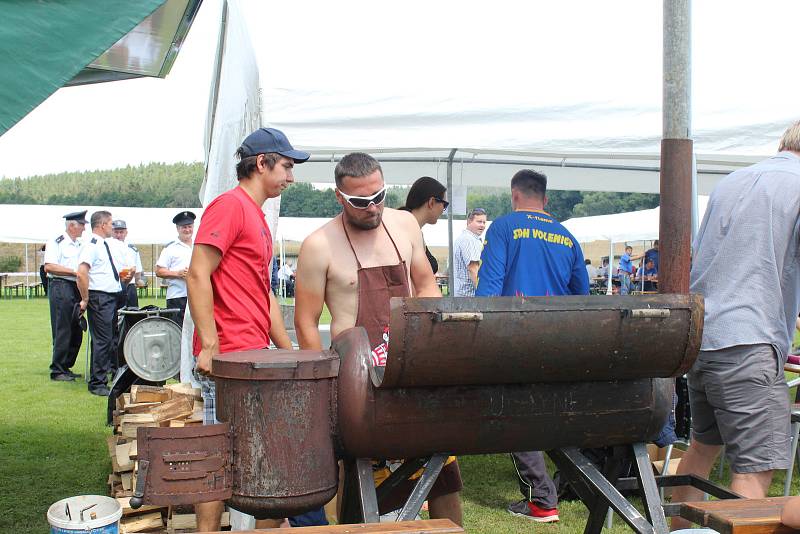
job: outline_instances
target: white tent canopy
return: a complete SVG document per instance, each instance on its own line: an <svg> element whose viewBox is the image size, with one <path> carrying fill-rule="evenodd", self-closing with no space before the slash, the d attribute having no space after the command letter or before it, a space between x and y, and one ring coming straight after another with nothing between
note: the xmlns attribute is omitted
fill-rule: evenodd
<svg viewBox="0 0 800 534"><path fill-rule="evenodd" d="M660 207L651 209L622 213L574 218L567 220L563 224L580 243L584 243L601 240L607 240L613 243L632 241L654 240L659 238L659 229ZM708 196L699 196L698 201L699 218L702 219L706 209L708 201Z"/></svg>
<svg viewBox="0 0 800 534"><path fill-rule="evenodd" d="M183 208L153 208L41 205L3 205L0 215L0 243L44 243L60 235L64 230L63 214L88 209L87 218L96 210L109 210L114 218L125 220L129 230L128 242L138 244L165 244L175 239L177 235L172 219ZM314 231L329 221L329 218L280 217L275 240L300 243ZM425 225L423 232L427 246L448 247L447 220L440 220L436 225ZM466 222L456 220L454 224L454 231L456 235L464 229ZM187 208L198 216L198 223L202 216L203 208ZM91 231L87 224L86 237Z"/></svg>
<svg viewBox="0 0 800 534"><path fill-rule="evenodd" d="M11 243L45 243L64 232L64 215L71 212L87 210L87 221L93 212L100 210L110 211L114 219L121 219L126 221L128 228L128 242L139 244L165 244L177 238L176 226L171 222L173 217L185 208L146 208L48 205L3 205L0 211L0 242ZM198 215L198 220L202 213L202 209L194 208L186 208ZM91 229L87 223L85 235L91 235Z"/></svg>
<svg viewBox="0 0 800 534"><path fill-rule="evenodd" d="M584 2L523 3L505 0L478 9L447 2L410 1L401 8L346 2L323 4L302 0L284 6L244 1L255 51L272 50L271 42L292 42L291 64L314 67L287 71L268 57L258 56L261 67L262 113L265 124L285 130L294 144L312 151L312 161L296 168L299 179L315 182L332 182L335 160L351 150L373 153L382 159L387 183L406 184L425 174L445 181L446 164L453 148L454 185L506 185L516 169L534 166L548 174L550 189L658 192L662 109L662 3L630 0L612 4ZM765 8L752 9L712 1L693 3L693 69L692 133L698 164L698 194L708 194L722 175L776 151L779 135L798 115L790 92L771 89L798 86L800 75L783 65L784 59L775 53L787 39L774 30L744 41L726 24L720 24L721 10L729 23L742 22L751 29L760 18L774 19ZM279 24L269 32L259 31L264 15L289 18L304 9L315 14L303 23L303 34L314 37L297 39L296 28ZM769 72L770 84L752 82L745 76L731 84L731 72ZM391 11L392 24L377 23L383 10ZM781 8L800 14L799 6L780 1ZM344 32L337 19L358 32Z"/></svg>

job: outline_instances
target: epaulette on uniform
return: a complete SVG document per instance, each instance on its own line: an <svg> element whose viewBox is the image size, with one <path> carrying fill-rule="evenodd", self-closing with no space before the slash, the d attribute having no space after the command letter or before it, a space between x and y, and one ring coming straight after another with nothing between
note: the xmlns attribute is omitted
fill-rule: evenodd
<svg viewBox="0 0 800 534"><path fill-rule="evenodd" d="M64 239L63 233L62 235L60 235L55 239L55 243L60 244Z"/></svg>
<svg viewBox="0 0 800 534"><path fill-rule="evenodd" d="M91 240L92 245L93 244L96 244L97 243L97 239L93 237Z"/></svg>
<svg viewBox="0 0 800 534"><path fill-rule="evenodd" d="M132 249L133 251L138 253L139 252L137 248L132 244L128 244L128 247Z"/></svg>

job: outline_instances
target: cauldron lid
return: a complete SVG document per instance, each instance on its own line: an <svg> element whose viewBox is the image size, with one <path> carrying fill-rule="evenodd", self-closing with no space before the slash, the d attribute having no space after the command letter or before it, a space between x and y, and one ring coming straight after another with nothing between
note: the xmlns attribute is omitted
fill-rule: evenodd
<svg viewBox="0 0 800 534"><path fill-rule="evenodd" d="M128 330L123 342L123 351L128 367L139 377L156 382L166 380L176 375L180 371L181 351L181 329L176 323L163 317L151 316L137 322Z"/></svg>
<svg viewBox="0 0 800 534"><path fill-rule="evenodd" d="M213 360L213 376L220 378L224 378L248 380L308 380L330 378L338 376L339 364L339 357L331 351L294 350L274 350L265 349L230 353L216 356Z"/></svg>

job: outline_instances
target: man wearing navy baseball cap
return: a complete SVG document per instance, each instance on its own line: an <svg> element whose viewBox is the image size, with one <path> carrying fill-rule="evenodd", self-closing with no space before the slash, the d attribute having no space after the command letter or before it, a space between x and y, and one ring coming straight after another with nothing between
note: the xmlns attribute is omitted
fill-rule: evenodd
<svg viewBox="0 0 800 534"><path fill-rule="evenodd" d="M269 278L273 240L261 207L267 199L278 197L285 188L294 181L292 170L295 164L304 162L310 158L308 153L294 149L281 131L270 128L260 128L245 138L236 153L239 159L236 169L239 185L215 198L205 209L196 235L187 280L189 305L195 325L193 353L196 358L195 377L201 385L204 402L204 424L215 424L216 418L212 360L233 352L266 349L272 342L277 348L292 349L292 343L286 331L279 306L271 291ZM223 502L198 503L195 507L199 531L219 531ZM256 523L256 528L279 526L280 521L262 520ZM323 525L324 512L317 510Z"/></svg>

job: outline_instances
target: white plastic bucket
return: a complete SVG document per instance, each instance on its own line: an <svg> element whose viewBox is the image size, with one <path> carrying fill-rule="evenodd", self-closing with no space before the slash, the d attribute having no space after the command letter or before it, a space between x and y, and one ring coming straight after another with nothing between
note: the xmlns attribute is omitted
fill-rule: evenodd
<svg viewBox="0 0 800 534"><path fill-rule="evenodd" d="M88 495L83 495L63 499L51 505L47 513L47 517L51 527L50 534L119 534L119 521L122 515L122 506L114 499L106 496ZM81 510L85 510L83 514L83 520L81 520Z"/></svg>

